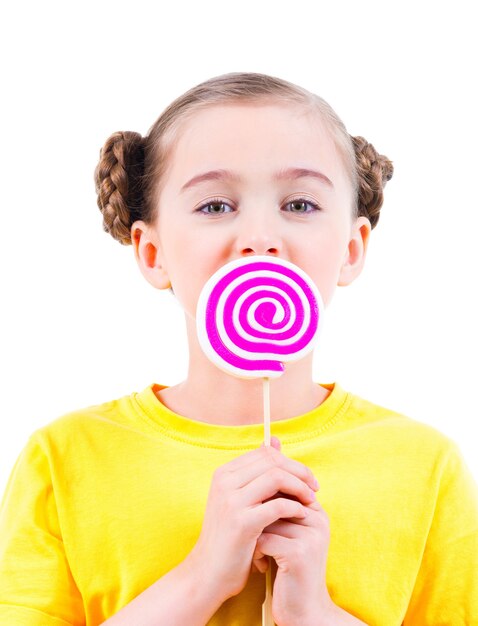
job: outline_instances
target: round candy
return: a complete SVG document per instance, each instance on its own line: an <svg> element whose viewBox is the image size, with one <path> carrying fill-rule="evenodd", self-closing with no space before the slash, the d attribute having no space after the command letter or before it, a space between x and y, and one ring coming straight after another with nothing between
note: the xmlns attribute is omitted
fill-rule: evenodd
<svg viewBox="0 0 478 626"><path fill-rule="evenodd" d="M319 291L309 276L294 264L271 256L252 256L239 259L226 264L210 277L200 293L196 313L197 336L202 349L212 362L227 373L243 378L278 378L284 371L284 362L298 360L313 350L317 342L324 306Z"/></svg>

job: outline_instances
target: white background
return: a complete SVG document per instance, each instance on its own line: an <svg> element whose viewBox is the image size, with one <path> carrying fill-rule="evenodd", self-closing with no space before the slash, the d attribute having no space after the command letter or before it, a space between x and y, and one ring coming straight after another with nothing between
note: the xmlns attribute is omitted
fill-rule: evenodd
<svg viewBox="0 0 478 626"><path fill-rule="evenodd" d="M436 427L458 443L474 475L478 478L476 382L477 331L477 170L476 21L472 16L473 2L261 1L176 3L105 1L76 3L44 1L12 3L1 17L2 98L1 201L2 245L0 485L2 492L11 467L31 432L67 412L141 390L153 381L172 386L183 379L188 363L182 311L168 292L154 290L140 275L131 247L124 247L103 232L93 184L93 172L102 143L115 130L135 130L145 134L162 110L177 96L206 78L233 71L257 71L285 78L321 95L336 109L352 135L363 135L395 163L395 176L387 187L381 218L372 235L366 267L354 285L338 289L327 316L322 342L315 354L314 378L321 382L337 381L348 390Z"/></svg>

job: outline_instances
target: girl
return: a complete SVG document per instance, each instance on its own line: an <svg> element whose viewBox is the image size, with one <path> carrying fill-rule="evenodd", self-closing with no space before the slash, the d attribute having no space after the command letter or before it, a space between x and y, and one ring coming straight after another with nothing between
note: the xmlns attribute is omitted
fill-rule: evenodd
<svg viewBox="0 0 478 626"><path fill-rule="evenodd" d="M104 144L95 175L104 228L122 244L131 244L142 274L156 289L171 289L184 310L190 355L187 380L171 387L154 383L137 393L67 414L34 433L15 465L3 500L0 547L0 623L46 626L75 625L260 625L268 556L273 564L273 615L277 626L478 624L478 499L476 486L456 445L437 430L348 393L338 383L318 384L312 380L312 354L287 366L284 375L271 381L272 447L262 446L262 381L237 379L216 368L201 351L195 330L195 312L200 290L211 275L229 261L251 255L269 255L293 262L310 275L328 306L337 285L349 285L362 271L370 234L379 219L383 186L392 176L392 164L361 137L350 138L339 118L322 99L291 83L262 74L234 73L207 80L178 98L162 114L145 138L134 132L115 133Z"/></svg>

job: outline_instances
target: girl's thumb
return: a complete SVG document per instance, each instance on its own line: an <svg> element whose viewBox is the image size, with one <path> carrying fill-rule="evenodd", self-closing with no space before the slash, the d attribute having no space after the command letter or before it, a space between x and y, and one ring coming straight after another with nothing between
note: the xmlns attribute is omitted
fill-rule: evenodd
<svg viewBox="0 0 478 626"><path fill-rule="evenodd" d="M281 449L281 443L279 439L277 437L273 436L271 438L271 446L279 450ZM261 447L264 447L265 445L264 441L261 445Z"/></svg>
<svg viewBox="0 0 478 626"><path fill-rule="evenodd" d="M277 449L280 450L281 448L281 444L280 440L276 437L274 436L272 437L271 438L271 445Z"/></svg>

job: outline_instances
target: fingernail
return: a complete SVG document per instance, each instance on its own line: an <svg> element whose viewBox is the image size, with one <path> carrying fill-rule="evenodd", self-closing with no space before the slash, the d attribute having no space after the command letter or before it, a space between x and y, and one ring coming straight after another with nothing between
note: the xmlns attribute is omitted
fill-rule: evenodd
<svg viewBox="0 0 478 626"><path fill-rule="evenodd" d="M309 490L310 492L310 496L313 501L316 501L316 495L314 491L313 490Z"/></svg>
<svg viewBox="0 0 478 626"><path fill-rule="evenodd" d="M279 439L277 437L273 436L272 438L271 436L271 444L275 447L279 449L281 448L281 443Z"/></svg>
<svg viewBox="0 0 478 626"><path fill-rule="evenodd" d="M317 480L314 476L313 480L313 484L315 489L317 490L319 489L319 485Z"/></svg>

